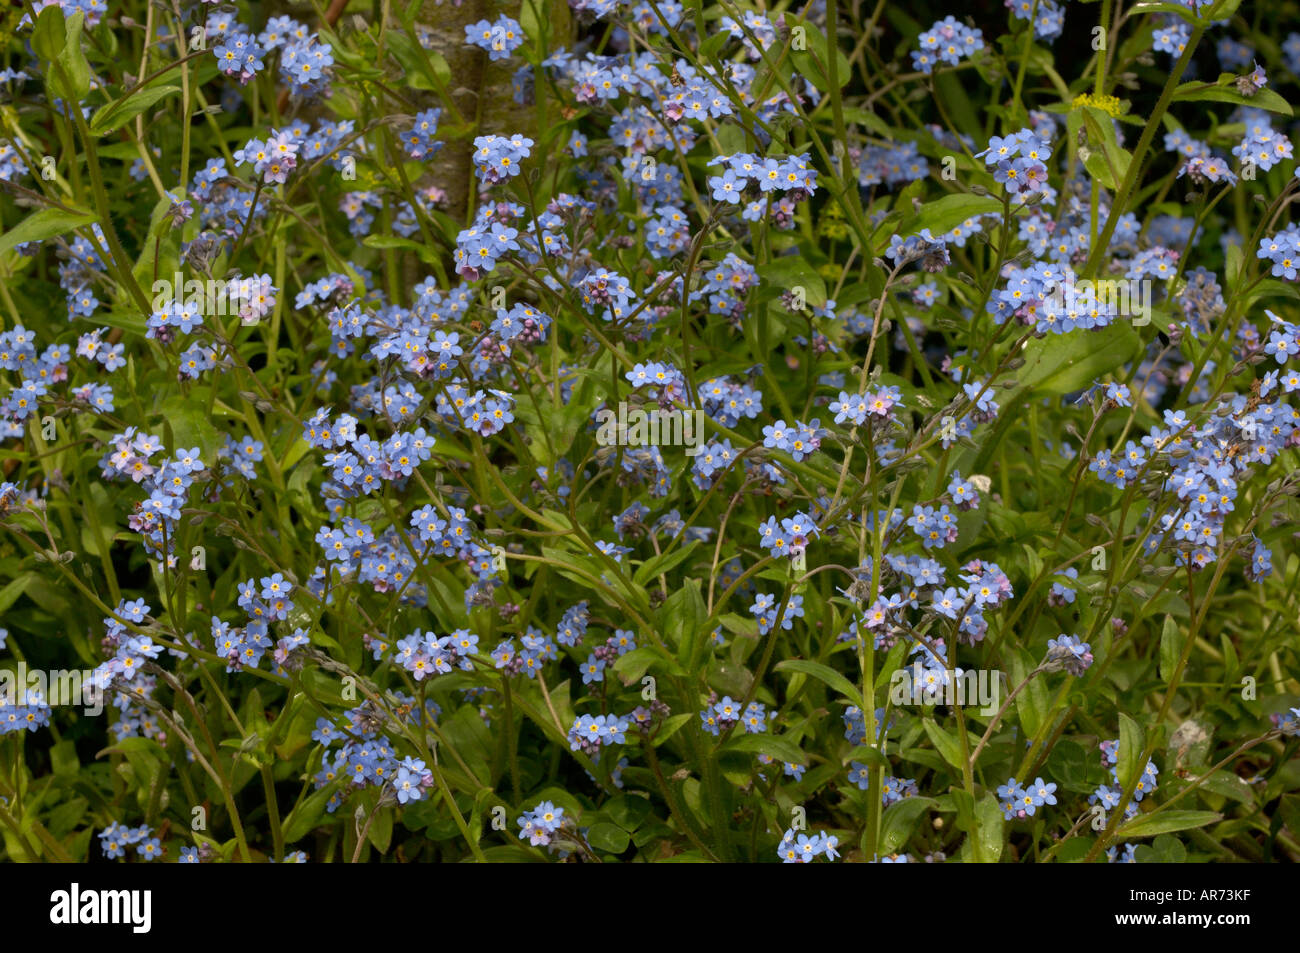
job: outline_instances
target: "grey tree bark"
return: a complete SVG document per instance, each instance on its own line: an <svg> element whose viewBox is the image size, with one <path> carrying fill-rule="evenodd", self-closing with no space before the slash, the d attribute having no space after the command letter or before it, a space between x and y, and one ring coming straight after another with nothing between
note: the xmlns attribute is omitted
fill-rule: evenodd
<svg viewBox="0 0 1300 953"><path fill-rule="evenodd" d="M461 222L466 219L474 135L521 133L537 141L536 116L532 107L515 103L512 93L512 75L523 63L517 58L496 62L490 61L486 52L465 43L465 25L504 14L520 21L522 3L516 0L500 3L489 0L465 0L457 6L446 0L425 0L418 21L428 30L430 46L445 58L451 69L451 94L459 110L467 117L476 117L477 129L468 137L445 145L432 164L434 178L447 194L447 213ZM547 18L551 38L548 53L562 46L571 47L572 20L566 0L533 0L540 15Z"/></svg>

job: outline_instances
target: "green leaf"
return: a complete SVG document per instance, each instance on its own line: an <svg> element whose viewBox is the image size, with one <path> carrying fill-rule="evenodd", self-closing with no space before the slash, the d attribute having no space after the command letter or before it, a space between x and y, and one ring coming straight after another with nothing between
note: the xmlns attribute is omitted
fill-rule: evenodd
<svg viewBox="0 0 1300 953"><path fill-rule="evenodd" d="M436 256L434 252L424 244L410 239L393 236L377 235L368 235L361 243L367 247L384 250L402 250L411 251L427 263L431 261Z"/></svg>
<svg viewBox="0 0 1300 953"><path fill-rule="evenodd" d="M100 108L92 117L89 128L96 135L102 135L115 131L162 99L180 91L180 87L165 85L134 90L123 97Z"/></svg>
<svg viewBox="0 0 1300 953"><path fill-rule="evenodd" d="M698 647L707 641L704 625L708 615L701 592L701 581L697 578L689 580L668 598L658 611L657 616L661 624L661 629L669 644L677 646L677 660L689 671L693 671Z"/></svg>
<svg viewBox="0 0 1300 953"><path fill-rule="evenodd" d="M1016 709L1021 721L1021 727L1027 736L1036 735L1040 727L1048 717L1049 703L1046 689L1041 679L1035 678L1026 687L1016 698ZM1010 648L1008 654L1010 665L1009 676L1013 684L1021 684L1034 666L1034 661L1024 649Z"/></svg>
<svg viewBox="0 0 1300 953"><path fill-rule="evenodd" d="M884 138L895 138L895 133L883 119L870 110L845 105L841 112L846 123L857 123L866 127L870 131Z"/></svg>
<svg viewBox="0 0 1300 953"><path fill-rule="evenodd" d="M523 35L522 39L540 48L542 40L547 31L540 18L544 13L538 8L544 5L540 2L532 2L532 0L523 0L519 7L518 21Z"/></svg>
<svg viewBox="0 0 1300 953"><path fill-rule="evenodd" d="M939 70L933 77L936 93L945 103L949 104L949 111L959 131L974 139L984 138L984 131L979 107L975 105L967 94L967 84L970 82L954 71L948 70ZM1042 47L1030 45L1029 50L1029 59L1032 64L1041 58L1050 59L1050 55Z"/></svg>
<svg viewBox="0 0 1300 953"><path fill-rule="evenodd" d="M1012 393L1017 397L1030 391L1039 394L1059 396L1083 389L1110 371L1131 359L1141 347L1140 337L1127 322L1118 321L1099 330L1077 331L1029 341L1023 351L1024 365L1017 374L1018 386Z"/></svg>
<svg viewBox="0 0 1300 953"><path fill-rule="evenodd" d="M830 92L829 59L827 38L819 28L805 21L792 24L786 19L792 28L803 28L806 42L803 51L791 47L790 59L796 69L822 93ZM841 89L852 77L852 69L846 54L835 45L836 65L836 79Z"/></svg>
<svg viewBox="0 0 1300 953"><path fill-rule="evenodd" d="M1088 135L1089 149L1083 161L1086 168L1106 189L1116 190L1125 178L1132 160L1132 155L1120 146L1116 136L1113 119L1101 109L1091 106L1082 106L1070 113L1067 119L1072 143L1080 125L1085 127Z"/></svg>
<svg viewBox="0 0 1300 953"><path fill-rule="evenodd" d="M66 103L80 104L89 92L91 72L81 46L82 27L84 22L84 12L78 11L66 20L66 39L63 49L55 59L61 70L56 70L57 81L56 85Z"/></svg>
<svg viewBox="0 0 1300 953"><path fill-rule="evenodd" d="M202 459L211 466L215 464L215 456L222 443L221 435L208 416L204 402L196 400L192 393L188 398L180 395L169 397L162 405L161 412L171 427L175 446L188 449L198 446L202 452Z"/></svg>
<svg viewBox="0 0 1300 953"><path fill-rule="evenodd" d="M30 572L20 575L0 590L0 616L2 616L25 591L30 582L36 577L37 573Z"/></svg>
<svg viewBox="0 0 1300 953"><path fill-rule="evenodd" d="M1150 847L1157 853L1162 863L1185 863L1187 854L1186 849L1178 839L1168 834L1163 834L1156 837Z"/></svg>
<svg viewBox="0 0 1300 953"><path fill-rule="evenodd" d="M148 329L146 321L136 315L127 312L107 311L98 311L95 316L96 323L125 330L142 336L146 334Z"/></svg>
<svg viewBox="0 0 1300 953"><path fill-rule="evenodd" d="M659 747L670 739L689 721L696 717L691 712L687 712L671 716L665 720L661 728L654 734L653 747Z"/></svg>
<svg viewBox="0 0 1300 953"><path fill-rule="evenodd" d="M141 242L141 250L132 269L133 275L142 288L154 288L154 275L173 274L180 268L177 256L179 249L177 240L165 237L172 226L170 211L177 197L166 193L157 200L151 214L147 238ZM144 319L133 316L143 332L144 328ZM159 278L159 282L165 283L167 290L171 292L171 286L167 279Z"/></svg>
<svg viewBox="0 0 1300 953"><path fill-rule="evenodd" d="M1094 844L1094 839L1089 837L1076 836L1066 841L1056 855L1056 861L1062 863L1078 863L1084 860Z"/></svg>
<svg viewBox="0 0 1300 953"><path fill-rule="evenodd" d="M636 831L650 814L653 808L651 802L646 798L633 794L615 796L605 807L605 811L614 823L624 830L630 832Z"/></svg>
<svg viewBox="0 0 1300 953"><path fill-rule="evenodd" d="M367 833L367 838L376 848L382 854L387 852L391 844L394 821L394 810L390 807L374 808L372 818L369 822L369 829Z"/></svg>
<svg viewBox="0 0 1300 953"><path fill-rule="evenodd" d="M145 790L151 790L160 771L169 770L171 762L162 746L153 739L141 737L129 737L106 749L103 753L118 753L125 756L135 774L138 786Z"/></svg>
<svg viewBox="0 0 1300 953"><path fill-rule="evenodd" d="M0 237L0 253L8 250L21 243L44 240L90 224L97 221L97 216L91 212L74 209L68 211L58 208L45 208L23 219L20 223Z"/></svg>
<svg viewBox="0 0 1300 953"><path fill-rule="evenodd" d="M483 855L485 860L490 863L542 863L544 859L533 853L525 845L510 844L490 847L483 849Z"/></svg>
<svg viewBox="0 0 1300 953"><path fill-rule="evenodd" d="M1286 297L1300 302L1300 291L1292 284L1275 279L1268 278L1261 281L1248 293L1244 293L1243 301L1253 301L1260 298L1279 297ZM1241 253L1238 249L1238 259Z"/></svg>
<svg viewBox="0 0 1300 953"><path fill-rule="evenodd" d="M719 621L724 629L734 635L750 638L757 638L759 634L757 621L752 618L743 617L733 613L728 613L719 617Z"/></svg>
<svg viewBox="0 0 1300 953"><path fill-rule="evenodd" d="M756 271L768 286L786 293L796 288L804 288L805 303L812 308L824 306L827 296L824 280L804 258L797 254L781 256L766 264L757 267Z"/></svg>
<svg viewBox="0 0 1300 953"><path fill-rule="evenodd" d="M1224 815L1209 811L1162 811L1146 816L1138 816L1119 827L1115 833L1115 838L1124 839L1149 836L1202 827L1220 821Z"/></svg>
<svg viewBox="0 0 1300 953"><path fill-rule="evenodd" d="M1230 244L1225 255L1225 278L1229 288L1235 288L1240 282L1243 266L1243 253L1240 244Z"/></svg>
<svg viewBox="0 0 1300 953"><path fill-rule="evenodd" d="M1044 775L1052 777L1065 789L1077 793L1090 792L1096 788L1098 779L1095 774L1101 769L1095 765L1096 752L1087 752L1082 745L1070 739L1062 739L1053 748L1044 766Z"/></svg>
<svg viewBox="0 0 1300 953"><path fill-rule="evenodd" d="M706 38L699 46L699 51L702 58L706 60L716 58L721 50L730 40L729 34L724 31L716 31Z"/></svg>
<svg viewBox="0 0 1300 953"><path fill-rule="evenodd" d="M933 798L914 796L904 798L889 806L883 813L879 849L879 853L887 855L899 852L911 836L921 815L930 807L937 803Z"/></svg>
<svg viewBox="0 0 1300 953"><path fill-rule="evenodd" d="M1276 815L1292 832L1300 830L1300 795L1292 793L1284 795L1279 799Z"/></svg>
<svg viewBox="0 0 1300 953"><path fill-rule="evenodd" d="M305 456L310 452L311 448L301 437L295 434L291 443L280 466L282 471L287 471L291 469Z"/></svg>
<svg viewBox="0 0 1300 953"><path fill-rule="evenodd" d="M937 237L974 217L991 214L1002 216L1003 206L1001 200L987 195L983 196L972 193L960 193L946 195L925 205L917 215L900 226L897 233L904 236L914 235L927 228Z"/></svg>
<svg viewBox="0 0 1300 953"><path fill-rule="evenodd" d="M878 690L889 684L892 690L894 681L905 673L904 660L908 647L901 639L888 653L877 671L876 679L873 688Z"/></svg>
<svg viewBox="0 0 1300 953"><path fill-rule="evenodd" d="M1201 785L1205 790L1240 803L1249 804L1253 803L1255 799L1254 790L1239 776L1227 770L1220 770L1208 777Z"/></svg>
<svg viewBox="0 0 1300 953"><path fill-rule="evenodd" d="M889 769L891 764L878 748L867 745L860 745L851 750L846 757L846 760L856 760L864 763L869 766Z"/></svg>
<svg viewBox="0 0 1300 953"><path fill-rule="evenodd" d="M51 4L43 9L37 18L31 41L32 49L44 60L49 61L56 58L66 43L66 29L65 18L61 7Z"/></svg>
<svg viewBox="0 0 1300 953"><path fill-rule="evenodd" d="M422 49L411 36L395 31L389 31L385 37L389 49L403 69L404 82L413 88L428 90L435 90L446 87L451 78L451 70L445 58L435 51Z"/></svg>
<svg viewBox="0 0 1300 953"><path fill-rule="evenodd" d="M1209 27L1216 21L1230 19L1237 11L1243 0L1218 0L1218 2L1205 9L1201 15L1194 16L1181 4L1172 4L1173 9L1177 10L1185 18L1189 18L1194 25ZM1145 5L1142 12L1146 12Z"/></svg>
<svg viewBox="0 0 1300 953"><path fill-rule="evenodd" d="M1243 95L1235 86L1235 77L1231 74L1224 74L1215 85L1201 82L1190 82L1182 84L1175 89L1171 102L1185 102L1208 101L1219 102L1262 109L1288 116L1293 115L1292 107L1281 95L1269 89L1262 89L1249 96Z"/></svg>
<svg viewBox="0 0 1300 953"><path fill-rule="evenodd" d="M614 824L606 822L599 822L592 825L587 834L587 841L593 848L615 854L621 854L626 850L630 841L630 836L629 832Z"/></svg>
<svg viewBox="0 0 1300 953"><path fill-rule="evenodd" d="M724 746L723 750L767 755L784 763L795 764L806 764L806 756L794 743L785 738L764 733L733 735Z"/></svg>
<svg viewBox="0 0 1300 953"><path fill-rule="evenodd" d="M1166 615L1163 625L1160 646L1160 676L1167 682L1171 680L1174 672L1181 658L1186 641L1186 635L1171 615Z"/></svg>
<svg viewBox="0 0 1300 953"><path fill-rule="evenodd" d="M673 549L649 559L639 567L633 577L634 585L643 585L661 574L666 574L690 556L699 544L698 539L684 545Z"/></svg>
<svg viewBox="0 0 1300 953"><path fill-rule="evenodd" d="M542 555L562 565L552 568L556 573L581 585L586 588L594 588L591 579L599 580L605 573L605 566L588 553L576 554L556 547L542 546ZM611 586L617 590L617 580L609 580Z"/></svg>
<svg viewBox="0 0 1300 953"><path fill-rule="evenodd" d="M301 802L295 805L284 820L283 835L286 844L291 844L302 838L317 826L324 815L330 797L333 792L330 785L314 792Z"/></svg>
<svg viewBox="0 0 1300 953"><path fill-rule="evenodd" d="M86 798L77 797L60 805L51 811L47 825L49 832L57 840L61 840L74 829L85 815L90 802ZM88 835L91 831L83 830L83 834ZM77 855L75 847L70 853Z"/></svg>
<svg viewBox="0 0 1300 953"><path fill-rule="evenodd" d="M1122 789L1127 790L1133 786L1145 767L1140 761L1145 742L1145 733L1141 725L1122 711L1119 715L1119 724L1120 728L1118 750L1117 777Z"/></svg>
<svg viewBox="0 0 1300 953"><path fill-rule="evenodd" d="M681 668L671 656L666 656L658 646L652 645L637 648L619 657L613 665L613 670L629 685L640 681L647 671L655 665L660 665L672 675L686 675L685 670Z"/></svg>
<svg viewBox="0 0 1300 953"><path fill-rule="evenodd" d="M774 668L778 671L790 671L805 674L817 679L841 694L854 705L862 708L862 696L856 686L840 673L823 664L809 660L792 659L780 662Z"/></svg>
<svg viewBox="0 0 1300 953"><path fill-rule="evenodd" d="M1003 850L1004 832L1004 819L1002 811L993 795L987 794L975 806L976 831L974 837L975 859L979 862L997 863Z"/></svg>
<svg viewBox="0 0 1300 953"><path fill-rule="evenodd" d="M73 741L69 739L64 739L53 746L50 751L51 763L55 776L75 777L80 769L80 761Z"/></svg>
<svg viewBox="0 0 1300 953"><path fill-rule="evenodd" d="M923 723L926 734L947 763L958 770L962 770L963 757L960 746L959 741L939 726L931 718L925 718Z"/></svg>

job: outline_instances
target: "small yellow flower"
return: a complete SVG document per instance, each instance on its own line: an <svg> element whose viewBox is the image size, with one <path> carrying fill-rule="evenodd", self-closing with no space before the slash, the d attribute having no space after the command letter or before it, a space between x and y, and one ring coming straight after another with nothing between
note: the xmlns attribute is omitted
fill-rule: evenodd
<svg viewBox="0 0 1300 953"><path fill-rule="evenodd" d="M843 219L843 215L835 205L828 205L820 217L818 224L818 231L821 236L833 240L844 240L848 234L848 228Z"/></svg>
<svg viewBox="0 0 1300 953"><path fill-rule="evenodd" d="M1072 100L1072 107L1091 106L1099 109L1105 112L1113 118L1119 118L1122 114L1122 105L1118 97L1113 96L1090 94L1083 94Z"/></svg>

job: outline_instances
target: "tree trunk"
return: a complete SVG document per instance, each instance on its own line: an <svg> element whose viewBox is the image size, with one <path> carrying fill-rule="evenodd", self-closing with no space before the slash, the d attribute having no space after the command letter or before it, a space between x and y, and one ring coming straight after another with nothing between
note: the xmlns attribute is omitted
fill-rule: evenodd
<svg viewBox="0 0 1300 953"><path fill-rule="evenodd" d="M474 136L518 133L539 140L535 110L529 105L519 105L513 100L512 76L524 63L517 55L503 61L490 61L487 52L466 43L464 26L502 14L520 21L522 8L529 0L494 3L487 0L464 0L458 7L445 0L424 0L418 23L427 31L427 46L443 55L451 69L450 94L460 112L476 126L471 135L447 143L430 166L434 183L446 191L448 214L459 221L467 221ZM571 47L572 20L566 0L533 0L541 16L547 17L548 55L562 46Z"/></svg>

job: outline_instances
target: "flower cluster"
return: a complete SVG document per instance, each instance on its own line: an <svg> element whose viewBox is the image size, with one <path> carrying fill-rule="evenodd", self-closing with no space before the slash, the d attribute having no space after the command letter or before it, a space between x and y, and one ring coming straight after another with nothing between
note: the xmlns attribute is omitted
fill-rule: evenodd
<svg viewBox="0 0 1300 953"><path fill-rule="evenodd" d="M542 801L532 809L521 814L516 821L521 828L519 839L527 839L532 846L545 846L550 844L553 836L566 823L564 808L555 805L549 801Z"/></svg>
<svg viewBox="0 0 1300 953"><path fill-rule="evenodd" d="M1013 820L1019 818L1033 817L1040 807L1057 804L1055 793L1057 785L1051 782L1046 782L1039 776L1032 784L1023 786L1013 777L997 789L997 795L1006 820Z"/></svg>
<svg viewBox="0 0 1300 953"><path fill-rule="evenodd" d="M1103 23L1113 56L1084 81L1050 44L1098 14L1057 0L1008 0L994 15L856 24L845 8L769 11L742 0L700 26L679 0L570 0L571 18L444 8L318 26L244 4L206 4L183 36L130 0L108 20L103 0L39 0L14 34L0 92L18 105L0 151L0 178L19 201L1 211L0 473L0 654L53 665L83 659L87 700L106 702L108 717L73 711L52 689L0 694L0 736L21 758L13 815L44 835L0 848L144 860L359 859L555 858L835 861L841 841L883 863L978 859L1208 859L1198 838L1157 838L1142 848L1112 843L1167 773L1194 767L1177 747L1121 768L1116 741L1087 763L1097 725L1150 721L1152 676L1193 735L1222 708L1210 687L1296 661L1279 629L1295 612L1288 534L1300 485L1300 226L1287 220L1296 162L1287 105L1300 70L1300 32L1266 42L1276 14L1207 23L1192 0ZM1245 742L1270 778L1300 716L1281 676L1238 701L1188 753L1213 764ZM1250 784L1223 801L1212 781L1177 793L1223 815L1222 850L1254 856L1240 822L1272 808ZM970 752L958 689L987 674L1021 688L981 714ZM230 788L201 838L182 817L198 781ZM92 741L125 757L121 773L64 770ZM1186 643L1214 642L1165 673L1170 625ZM1076 838L1085 802L1118 822ZM147 82L177 68L192 55L184 91ZM136 49L143 78L123 74L112 51ZM65 740L49 759L31 755L44 729ZM1008 825L952 807L997 803ZM181 767L136 790L163 757Z"/></svg>
<svg viewBox="0 0 1300 953"><path fill-rule="evenodd" d="M742 710L741 706L727 695L706 707L700 714L702 726L708 733L717 736L738 724L743 724L745 733L762 733L767 727L765 706L757 702L751 702Z"/></svg>
<svg viewBox="0 0 1300 953"><path fill-rule="evenodd" d="M427 159L436 154L442 147L443 143L435 139L441 114L441 109L431 108L418 113L414 117L411 128L402 137L403 146L408 156L413 159Z"/></svg>
<svg viewBox="0 0 1300 953"><path fill-rule="evenodd" d="M984 49L982 30L965 26L950 15L934 23L929 30L922 32L918 38L920 49L911 52L912 67L927 75L931 73L937 64L958 65L964 57L970 56Z"/></svg>
<svg viewBox="0 0 1300 953"><path fill-rule="evenodd" d="M793 829L787 829L776 852L783 863L809 863L819 857L824 857L829 861L834 861L840 856L837 850L838 838L823 832L815 832L811 834L796 833Z"/></svg>
<svg viewBox="0 0 1300 953"><path fill-rule="evenodd" d="M1005 137L992 136L985 150L977 154L993 172L994 180L1002 184L1010 195L1026 195L1045 192L1047 203L1053 199L1047 181L1048 174L1047 163L1052 157L1051 143L1044 140L1034 129L1025 128Z"/></svg>
<svg viewBox="0 0 1300 953"><path fill-rule="evenodd" d="M522 160L530 156L534 141L530 138L517 134L509 137L493 135L477 137L474 141L473 161L480 179L486 186L502 182L519 175L522 169Z"/></svg>
<svg viewBox="0 0 1300 953"><path fill-rule="evenodd" d="M112 859L124 857L129 848L135 853L144 863L160 859L165 855L165 849L151 827L145 824L135 828L113 822L98 833L100 848L105 858Z"/></svg>
<svg viewBox="0 0 1300 953"><path fill-rule="evenodd" d="M582 715L577 718L568 733L568 740L572 751L581 751L591 757L597 756L603 746L625 743L629 724L628 718L624 716L606 715Z"/></svg>
<svg viewBox="0 0 1300 953"><path fill-rule="evenodd" d="M495 61L508 59L523 44L525 37L519 22L502 14L495 21L481 20L476 23L464 26L465 39L468 44L479 47L489 53L489 59Z"/></svg>

